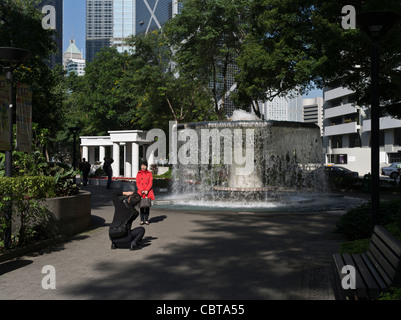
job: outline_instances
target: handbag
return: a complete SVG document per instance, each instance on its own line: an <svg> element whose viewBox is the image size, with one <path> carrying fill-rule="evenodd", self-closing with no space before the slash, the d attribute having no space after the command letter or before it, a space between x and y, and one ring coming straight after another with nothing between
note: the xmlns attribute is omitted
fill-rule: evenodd
<svg viewBox="0 0 401 320"><path fill-rule="evenodd" d="M139 204L139 208L150 208L151 206L151 199L147 197L146 198L142 198Z"/></svg>

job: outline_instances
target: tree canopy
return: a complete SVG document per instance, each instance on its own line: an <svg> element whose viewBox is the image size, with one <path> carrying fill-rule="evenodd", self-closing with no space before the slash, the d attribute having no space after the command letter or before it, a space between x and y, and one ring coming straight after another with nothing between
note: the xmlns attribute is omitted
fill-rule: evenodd
<svg viewBox="0 0 401 320"><path fill-rule="evenodd" d="M32 113L33 117L33 122L39 123L42 128L48 128L53 134L57 131L63 121L62 104L64 98L65 90L63 86L63 77L64 73L61 66L52 70L49 66L48 62L51 55L57 52L57 47L52 37L56 31L50 29L46 30L42 28L42 14L35 6L36 1L30 0L25 1L19 0L2 0L0 3L0 47L13 47L22 48L30 51L31 55L14 73L16 81L32 85L33 89Z"/></svg>

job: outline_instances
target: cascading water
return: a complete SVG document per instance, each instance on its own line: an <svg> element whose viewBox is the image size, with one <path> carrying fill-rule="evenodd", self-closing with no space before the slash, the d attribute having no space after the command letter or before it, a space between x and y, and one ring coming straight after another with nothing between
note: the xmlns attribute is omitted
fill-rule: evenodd
<svg viewBox="0 0 401 320"><path fill-rule="evenodd" d="M263 121L255 119L253 115L241 111L235 112L230 121L205 122L181 124L177 126L177 140L176 149L178 161L173 170L172 194L169 198L172 204L176 206L214 209L219 208L240 208L288 210L292 207L302 211L301 203L305 209L316 203L317 199L322 200L326 194L326 178L323 170L324 158L319 126L297 122L273 121ZM329 210L331 205L326 201Z"/></svg>

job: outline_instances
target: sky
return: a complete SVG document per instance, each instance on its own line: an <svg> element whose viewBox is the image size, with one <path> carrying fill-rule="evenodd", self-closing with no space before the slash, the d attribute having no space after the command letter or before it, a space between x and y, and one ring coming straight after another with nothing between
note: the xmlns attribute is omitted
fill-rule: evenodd
<svg viewBox="0 0 401 320"><path fill-rule="evenodd" d="M77 47L83 52L85 58L85 42L86 32L85 19L86 21L85 13L86 9L85 0L64 0L63 17L63 52L67 49L71 38L75 39Z"/></svg>
<svg viewBox="0 0 401 320"><path fill-rule="evenodd" d="M86 16L85 17L86 9L86 0L64 0L63 29L63 52L67 49L71 38L75 39L75 43L84 55L84 59L86 55L85 49L86 29L86 22L85 24ZM313 98L319 96L323 96L322 90L313 90L304 98Z"/></svg>

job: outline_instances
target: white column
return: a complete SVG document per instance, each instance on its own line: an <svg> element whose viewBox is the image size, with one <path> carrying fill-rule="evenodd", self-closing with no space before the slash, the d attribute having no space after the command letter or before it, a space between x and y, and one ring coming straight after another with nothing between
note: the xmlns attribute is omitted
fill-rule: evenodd
<svg viewBox="0 0 401 320"><path fill-rule="evenodd" d="M132 168L132 177L136 178L137 174L139 170L139 146L137 143L133 142L132 145L131 156L132 162L131 160Z"/></svg>
<svg viewBox="0 0 401 320"><path fill-rule="evenodd" d="M88 146L83 146L82 151L83 149L82 154L82 158L88 159L89 149L88 151Z"/></svg>
<svg viewBox="0 0 401 320"><path fill-rule="evenodd" d="M87 160L87 161L93 165L95 161L95 146L94 148L93 146L89 148L89 157L85 159Z"/></svg>
<svg viewBox="0 0 401 320"><path fill-rule="evenodd" d="M113 172L113 177L120 177L120 145L117 143L113 143L113 157L114 163L112 164Z"/></svg>
<svg viewBox="0 0 401 320"><path fill-rule="evenodd" d="M132 154L132 150L131 143L127 143L125 150L125 155L126 153L125 160L125 177L132 177Z"/></svg>
<svg viewBox="0 0 401 320"><path fill-rule="evenodd" d="M105 148L104 146L100 146L99 149L99 162L103 162L102 163L104 162L105 154Z"/></svg>

